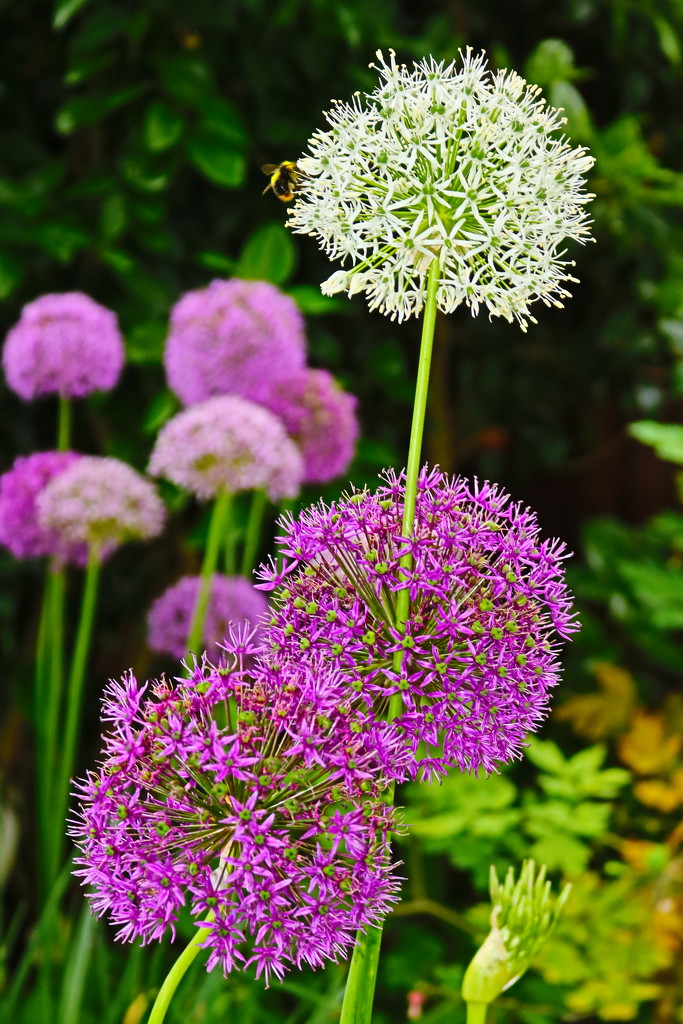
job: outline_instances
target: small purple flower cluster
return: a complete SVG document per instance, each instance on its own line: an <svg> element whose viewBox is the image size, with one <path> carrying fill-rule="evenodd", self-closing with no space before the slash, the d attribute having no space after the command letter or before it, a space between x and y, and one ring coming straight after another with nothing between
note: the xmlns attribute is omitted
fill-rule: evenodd
<svg viewBox="0 0 683 1024"><path fill-rule="evenodd" d="M100 559L107 557L121 544L130 540L154 538L162 531L166 510L153 484L127 464L112 457L80 456L47 484L38 496L36 502L39 522L43 528L57 534L63 543L71 548L84 545Z"/></svg>
<svg viewBox="0 0 683 1024"><path fill-rule="evenodd" d="M203 627L202 642L205 649L209 650L215 645L221 643L228 634L230 625L246 622L250 627L255 629L254 640L258 638L260 632L258 624L265 616L268 610L268 604L263 594L256 590L250 580L242 577L231 578L215 573L212 578L209 602ZM162 594L152 605L148 614L148 645L152 650L168 653L179 659L186 653L190 627L200 588L200 576L184 576Z"/></svg>
<svg viewBox="0 0 683 1024"><path fill-rule="evenodd" d="M11 551L15 558L22 559L47 556L56 557L59 561L83 564L87 558L87 548L82 544L70 545L59 531L43 525L38 516L38 499L48 484L81 457L72 452L44 451L17 458L11 468L0 477L0 543Z"/></svg>
<svg viewBox="0 0 683 1024"><path fill-rule="evenodd" d="M233 638L228 659L217 669L206 663L193 669L190 678L139 685L132 674L107 688L102 717L108 724L101 767L77 785L82 805L70 831L79 850L77 874L94 890L88 895L97 914L108 913L121 939L148 942L174 930L181 908L188 904L197 925L210 929L202 945L209 950L207 969L219 964L225 973L253 965L257 976L281 978L292 965L317 967L346 953L353 944L356 930L379 922L397 897L398 881L391 863L388 835L394 827L393 809L384 801L376 757L366 741L367 725L350 709L345 679L327 664L261 663L244 633ZM391 760L401 759L398 736L385 734L382 738Z"/></svg>
<svg viewBox="0 0 683 1024"><path fill-rule="evenodd" d="M541 540L535 515L488 482L480 486L424 469L420 475L413 537L402 536L404 477L387 472L384 484L375 492L354 492L328 507L322 503L280 521L285 533L278 539L285 568L261 567L264 589L276 587L274 615L264 640L282 657L327 659L344 677L357 705L373 718L387 719L390 696L399 692L404 710L395 720L414 756L414 772L429 777L445 773L451 765L464 770L495 770L497 763L519 756L527 732L536 729L548 712L549 690L559 681L558 642L577 628L563 574L564 544ZM404 629L397 621L397 592L409 588L410 612ZM399 561L409 551L413 565L408 573Z"/></svg>
<svg viewBox="0 0 683 1024"><path fill-rule="evenodd" d="M115 314L81 292L46 294L24 306L19 321L7 336L3 352L3 362L8 385L26 401L55 392L65 398L83 397L97 390L109 390L116 385L124 363L124 349Z"/></svg>
<svg viewBox="0 0 683 1024"><path fill-rule="evenodd" d="M236 395L225 395L208 399L179 413L163 427L158 436L150 458L149 473L163 477L203 499L214 498L225 491L231 494L246 490L263 489L273 501L296 496L299 490L302 474L302 458L296 446L289 438L282 423L268 410Z"/></svg>

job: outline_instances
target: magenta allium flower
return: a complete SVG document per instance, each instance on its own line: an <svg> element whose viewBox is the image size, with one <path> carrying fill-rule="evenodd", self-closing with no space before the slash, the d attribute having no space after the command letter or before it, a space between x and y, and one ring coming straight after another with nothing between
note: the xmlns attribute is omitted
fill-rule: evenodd
<svg viewBox="0 0 683 1024"><path fill-rule="evenodd" d="M15 557L20 559L45 556L56 556L62 561L74 561L82 564L85 557L84 545L69 546L62 541L59 533L40 524L38 520L37 499L48 483L81 457L73 452L44 451L17 458L11 468L0 477L0 544L8 548Z"/></svg>
<svg viewBox="0 0 683 1024"><path fill-rule="evenodd" d="M215 644L223 641L228 634L230 624L248 623L254 629L269 609L267 601L248 579L241 577L230 578L216 573L212 578L210 595L203 627L202 646L208 650ZM152 603L148 616L148 645L153 650L168 653L177 658L182 658L186 652L190 627L200 587L200 576L184 576Z"/></svg>
<svg viewBox="0 0 683 1024"><path fill-rule="evenodd" d="M262 568L265 588L284 583L275 597L276 611L263 641L294 657L325 656L348 678L349 692L379 717L386 717L390 694L401 693L404 711L397 720L424 776L439 774L456 764L463 770L494 770L497 763L518 756L527 732L536 729L547 714L550 688L558 682L560 639L576 629L562 566L566 548L559 541L541 541L535 516L494 485L474 483L423 469L419 479L414 536L409 542L401 536L405 475L385 474L386 483L374 493L364 491L345 496L327 508L323 503L280 521L285 533L279 540L286 563L283 572ZM404 635L396 626L396 594L409 583L411 608ZM415 565L407 576L399 565L400 556L411 550ZM400 672L394 669L394 654L404 652Z"/></svg>
<svg viewBox="0 0 683 1024"><path fill-rule="evenodd" d="M226 395L212 398L180 412L163 427L158 436L150 458L149 473L163 477L203 499L213 498L222 492L234 493L254 489L263 489L273 501L296 496L300 488L303 467L301 455L279 419L266 409L238 396Z"/></svg>
<svg viewBox="0 0 683 1024"><path fill-rule="evenodd" d="M276 386L264 400L264 404L283 420L289 434L298 444L304 459L304 482L317 483L328 482L346 471L354 455L359 429L356 413L357 399L342 389L327 370L307 369L291 380Z"/></svg>
<svg viewBox="0 0 683 1024"><path fill-rule="evenodd" d="M46 486L37 499L38 521L45 528L56 532L64 543L70 545L85 544L101 558L107 557L121 544L130 540L149 539L158 535L164 526L165 509L153 483L146 479L129 465L113 457L82 456L74 464L67 468Z"/></svg>
<svg viewBox="0 0 683 1024"><path fill-rule="evenodd" d="M19 322L8 332L3 353L3 364L9 386L26 400L54 393L70 398L83 397L97 390L109 390L116 385L124 363L124 349L115 314L80 291L60 294L47 294L24 306Z"/></svg>
<svg viewBox="0 0 683 1024"><path fill-rule="evenodd" d="M209 951L207 970L219 964L225 973L254 965L256 975L280 977L293 965L319 966L346 953L353 944L355 930L380 920L396 897L398 883L391 866L388 838L394 811L382 801L376 760L366 747L363 722L344 703L345 684L331 669L312 665L269 668L258 663L248 672L234 655L229 666L196 668L190 678L139 685L132 673L107 688L102 716L107 725L101 766L77 786L82 805L70 831L80 851L75 861L96 913L109 915L120 939L150 941L174 932L180 910L187 905L198 925L211 928L202 945ZM246 656L256 653L248 642L232 646Z"/></svg>
<svg viewBox="0 0 683 1024"><path fill-rule="evenodd" d="M274 383L292 377L305 366L306 346L303 319L294 301L268 282L233 280L214 280L208 287L185 294L172 309L170 333L167 339L164 360L169 385L186 406L220 394L237 394L260 403Z"/></svg>

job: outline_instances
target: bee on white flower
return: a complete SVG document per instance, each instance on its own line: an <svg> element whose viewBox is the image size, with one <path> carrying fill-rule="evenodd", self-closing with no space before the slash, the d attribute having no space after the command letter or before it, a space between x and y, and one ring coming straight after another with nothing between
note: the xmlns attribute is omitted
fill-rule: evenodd
<svg viewBox="0 0 683 1024"><path fill-rule="evenodd" d="M380 83L372 93L354 96L350 103L337 102L326 115L329 129L316 131L297 165L305 174L295 194L287 224L296 232L315 236L329 257L343 265L321 287L326 294L365 292L370 306L400 321L420 313L425 303L427 274L434 259L439 260L438 308L449 313L464 302L475 315L481 308L526 328L533 319L528 307L537 300L557 306L569 295L564 284L576 281L561 243L568 238L582 243L590 238L590 221L584 207L594 196L585 191L585 176L594 162L584 148L573 148L563 133L564 118L540 96L540 90L512 71L489 71L484 53L474 55L469 47L459 62L443 63L427 57L410 70L378 51Z"/></svg>

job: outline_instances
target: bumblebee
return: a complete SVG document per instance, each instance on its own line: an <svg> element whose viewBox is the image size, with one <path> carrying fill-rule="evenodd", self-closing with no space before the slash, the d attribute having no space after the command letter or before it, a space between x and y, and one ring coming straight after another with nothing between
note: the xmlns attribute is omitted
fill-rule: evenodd
<svg viewBox="0 0 683 1024"><path fill-rule="evenodd" d="M271 189L282 202L290 202L294 197L298 182L303 173L298 168L296 162L284 161L279 164L264 164L261 169L264 174L269 175L270 181L263 193L264 194Z"/></svg>

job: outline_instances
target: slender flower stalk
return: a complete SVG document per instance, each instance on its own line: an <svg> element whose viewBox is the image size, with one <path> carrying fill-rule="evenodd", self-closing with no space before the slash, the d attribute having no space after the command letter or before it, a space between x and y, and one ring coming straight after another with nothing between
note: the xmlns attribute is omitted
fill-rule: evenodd
<svg viewBox="0 0 683 1024"><path fill-rule="evenodd" d="M212 512L206 546L200 576L200 586L193 614L188 637L188 652L201 656L200 647L210 594L212 578L217 568L220 551L229 527L232 495L225 490L218 494Z"/></svg>
<svg viewBox="0 0 683 1024"><path fill-rule="evenodd" d="M422 442L426 412L432 351L437 308L436 297L439 275L438 259L433 259L429 272L408 455L404 507L401 532L405 538L413 535ZM371 1024L371 1020L382 935L382 923L376 927L358 934L355 944L342 1006L340 1024ZM396 629L404 634L410 611L409 575L412 568L412 554L409 547L399 562L406 578L406 586L398 591L396 603ZM390 697L388 716L389 723L401 715L403 708L403 697L400 690ZM400 673L406 648L399 647L394 654L393 663L395 672ZM387 797L392 801L394 796L393 781Z"/></svg>
<svg viewBox="0 0 683 1024"><path fill-rule="evenodd" d="M243 576L249 575L254 569L266 506L267 498L264 490L259 489L252 492L250 508L244 540L241 572Z"/></svg>
<svg viewBox="0 0 683 1024"><path fill-rule="evenodd" d="M65 451L69 449L71 444L71 400L67 397L60 394L59 400L57 447L58 451Z"/></svg>
<svg viewBox="0 0 683 1024"><path fill-rule="evenodd" d="M82 714L83 694L88 660L91 644L101 566L101 560L97 548L92 549L86 569L81 608L66 692L66 711L58 771L52 796L50 813L54 832L48 860L48 877L53 878L61 866L64 848L64 828L71 777L74 769Z"/></svg>
<svg viewBox="0 0 683 1024"><path fill-rule="evenodd" d="M147 1024L162 1024L169 1006L178 986L193 962L202 951L205 943L211 936L212 927L208 926L198 930L185 949L180 955L165 978L155 1000Z"/></svg>

